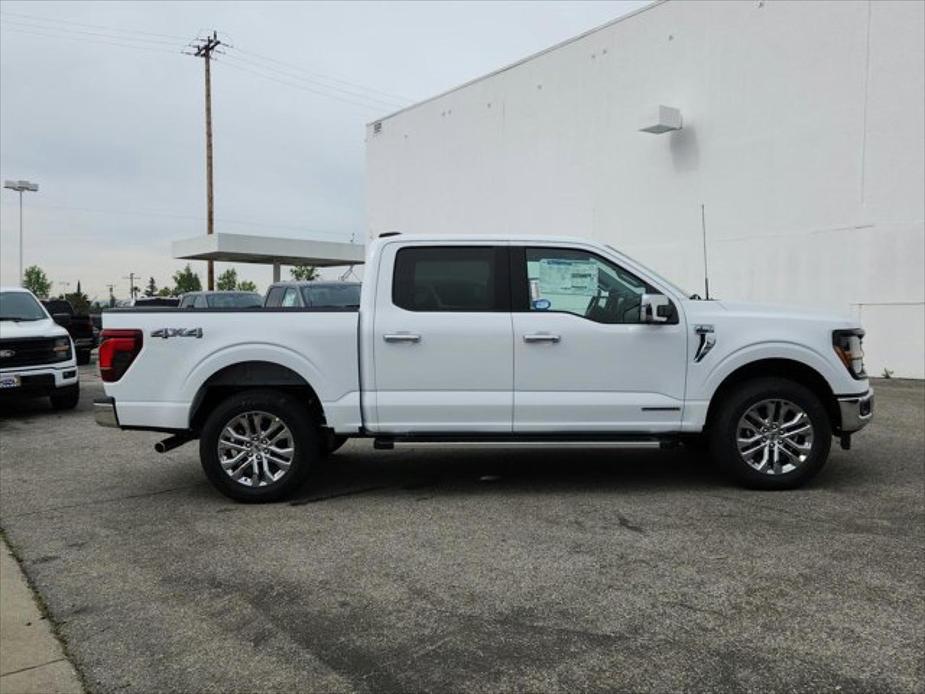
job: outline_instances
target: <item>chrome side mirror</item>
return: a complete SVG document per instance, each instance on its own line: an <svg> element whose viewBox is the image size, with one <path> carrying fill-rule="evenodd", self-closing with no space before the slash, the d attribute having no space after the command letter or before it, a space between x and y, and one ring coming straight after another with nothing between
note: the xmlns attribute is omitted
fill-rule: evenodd
<svg viewBox="0 0 925 694"><path fill-rule="evenodd" d="M641 297L640 310L640 322L645 323L667 323L671 315L671 302L667 296L660 294L643 294Z"/></svg>

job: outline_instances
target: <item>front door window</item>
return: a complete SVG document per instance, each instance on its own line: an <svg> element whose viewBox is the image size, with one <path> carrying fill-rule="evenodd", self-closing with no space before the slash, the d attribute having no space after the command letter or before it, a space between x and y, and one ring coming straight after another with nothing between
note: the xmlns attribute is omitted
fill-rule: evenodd
<svg viewBox="0 0 925 694"><path fill-rule="evenodd" d="M580 250L553 248L526 248L525 253L529 291L529 310L571 313L600 323L621 324L640 322L641 297L648 289L646 283L632 274L595 254Z"/></svg>

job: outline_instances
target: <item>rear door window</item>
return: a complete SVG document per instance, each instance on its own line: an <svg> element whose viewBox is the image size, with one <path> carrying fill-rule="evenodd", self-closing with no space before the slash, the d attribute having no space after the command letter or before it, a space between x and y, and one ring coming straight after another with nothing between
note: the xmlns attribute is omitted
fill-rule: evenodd
<svg viewBox="0 0 925 694"><path fill-rule="evenodd" d="M393 304L410 311L453 312L495 312L510 311L509 273L507 247L462 247L410 247L399 250L396 256L393 281Z"/></svg>

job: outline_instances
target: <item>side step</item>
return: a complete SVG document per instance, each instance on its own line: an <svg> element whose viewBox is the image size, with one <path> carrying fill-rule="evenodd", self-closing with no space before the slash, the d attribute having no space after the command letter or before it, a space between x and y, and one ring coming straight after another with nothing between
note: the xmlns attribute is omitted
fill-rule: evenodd
<svg viewBox="0 0 925 694"><path fill-rule="evenodd" d="M398 446L474 447L493 448L529 448L534 447L595 449L606 448L617 449L621 448L628 449L674 448L678 442L676 438L653 436L565 436L479 436L465 437L442 435L408 435L392 437L375 437L374 448L378 450L391 450Z"/></svg>

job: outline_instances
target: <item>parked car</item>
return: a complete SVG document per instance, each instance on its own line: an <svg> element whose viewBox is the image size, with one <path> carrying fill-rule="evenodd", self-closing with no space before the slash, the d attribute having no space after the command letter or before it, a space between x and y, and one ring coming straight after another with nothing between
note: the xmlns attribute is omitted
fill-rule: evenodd
<svg viewBox="0 0 925 694"><path fill-rule="evenodd" d="M872 420L874 397L864 370L861 327L855 319L811 311L700 299L610 247L590 241L560 237L392 236L372 242L359 309L269 308L233 316L191 312L160 313L128 309L105 312L100 363L106 398L95 403L100 424L174 433L157 446L164 451L198 437L200 461L209 480L225 495L243 501L275 500L299 487L320 459L350 437L373 437L376 449L432 441L519 445L656 446L705 440L715 460L739 483L759 489L792 489L813 477L827 461L833 435L848 449L851 436Z"/></svg>
<svg viewBox="0 0 925 694"><path fill-rule="evenodd" d="M152 297L138 297L133 302L133 306L138 307L178 307L180 303L180 299L177 297L169 297L156 296Z"/></svg>
<svg viewBox="0 0 925 694"><path fill-rule="evenodd" d="M268 307L298 307L335 308L358 307L360 302L361 286L360 282L296 281L274 283L268 289L264 305Z"/></svg>
<svg viewBox="0 0 925 694"><path fill-rule="evenodd" d="M41 302L30 291L17 287L0 287L0 398L14 395L49 396L52 406L58 410L73 409L79 401L79 386L74 344L66 329L57 324Z"/></svg>
<svg viewBox="0 0 925 694"><path fill-rule="evenodd" d="M183 309L198 308L253 308L263 306L263 298L255 292L235 291L200 291L183 294L180 298L179 308Z"/></svg>
<svg viewBox="0 0 925 694"><path fill-rule="evenodd" d="M91 352L97 344L97 340L90 315L78 314L69 301L62 299L50 299L42 302L55 321L67 330L73 340L76 351L77 365L90 364Z"/></svg>

